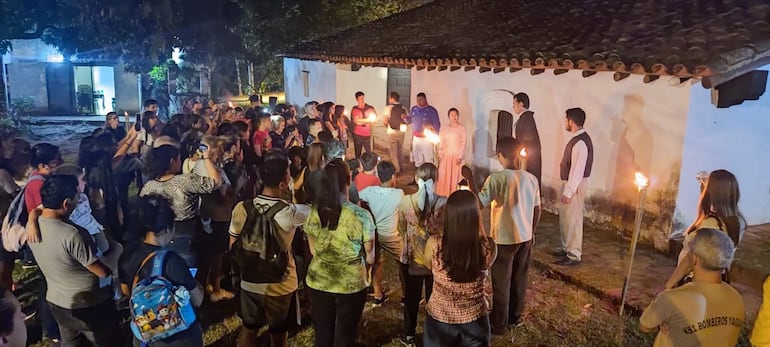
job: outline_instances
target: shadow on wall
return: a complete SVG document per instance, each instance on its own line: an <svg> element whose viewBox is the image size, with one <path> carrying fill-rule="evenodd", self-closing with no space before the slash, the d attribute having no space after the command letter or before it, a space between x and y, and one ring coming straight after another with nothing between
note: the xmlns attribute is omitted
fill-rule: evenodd
<svg viewBox="0 0 770 347"><path fill-rule="evenodd" d="M641 96L634 94L625 96L625 102L621 114L622 118L613 122L611 133L611 139L618 139L615 161L614 179L608 195L612 196L614 200L624 203L635 203L636 195L636 187L630 177L634 177L634 173L638 171L649 174L652 167L652 155L653 141L650 133L643 120L644 101Z"/></svg>

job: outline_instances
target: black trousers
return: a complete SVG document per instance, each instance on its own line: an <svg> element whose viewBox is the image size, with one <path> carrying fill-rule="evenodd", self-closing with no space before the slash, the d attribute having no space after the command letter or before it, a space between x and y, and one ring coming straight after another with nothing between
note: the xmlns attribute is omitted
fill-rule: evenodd
<svg viewBox="0 0 770 347"><path fill-rule="evenodd" d="M433 280L433 275L421 276L410 275L408 270L410 265L404 264L400 264L400 270L403 282L405 303L404 306L404 320L407 336L415 336L420 302L422 295L423 285L425 288L425 297L427 302L432 294Z"/></svg>
<svg viewBox="0 0 770 347"><path fill-rule="evenodd" d="M360 159L362 152L362 147L368 152L372 152L371 143L371 136L360 136L353 133L354 147L355 157Z"/></svg>
<svg viewBox="0 0 770 347"><path fill-rule="evenodd" d="M462 324L451 324L440 322L428 315L425 322L423 340L423 347L484 347L489 346L491 337L489 318L487 314L473 322Z"/></svg>
<svg viewBox="0 0 770 347"><path fill-rule="evenodd" d="M98 347L117 346L121 346L120 318L112 300L105 300L104 302L92 307L77 309L66 309L49 303L51 312L58 323L61 334L61 346L89 346L92 344Z"/></svg>
<svg viewBox="0 0 770 347"><path fill-rule="evenodd" d="M357 335L357 327L361 317L366 300L366 290L351 294L337 294L320 291L307 287L311 301L311 318L315 332L315 347L346 347L353 346Z"/></svg>
<svg viewBox="0 0 770 347"><path fill-rule="evenodd" d="M532 240L518 244L510 245L497 245L498 252L497 257L491 268L493 288L493 305L491 317L492 330L504 329L509 324L515 323L520 319L524 309L527 285L527 275L530 263L532 247Z"/></svg>

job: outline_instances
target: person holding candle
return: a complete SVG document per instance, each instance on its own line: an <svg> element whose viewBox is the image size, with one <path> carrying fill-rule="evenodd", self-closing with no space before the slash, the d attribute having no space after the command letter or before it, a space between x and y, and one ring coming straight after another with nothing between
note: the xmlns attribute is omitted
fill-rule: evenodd
<svg viewBox="0 0 770 347"><path fill-rule="evenodd" d="M422 92L417 94L417 105L413 107L407 120L412 126L413 135L412 150L412 155L416 168L425 163L434 163L434 148L435 144L431 142L426 134L427 131L431 131L435 134L438 134L441 126L437 110L428 104L426 94Z"/></svg>
<svg viewBox="0 0 770 347"><path fill-rule="evenodd" d="M541 181L542 164L541 153L541 145L536 123L534 117L534 112L529 110L530 101L528 95L524 93L516 93L513 98L513 110L518 115L518 119L514 126L514 137L521 143L526 150L525 164L521 165L523 169L533 174L537 179L539 185Z"/></svg>
<svg viewBox="0 0 770 347"><path fill-rule="evenodd" d="M403 166L403 145L405 133L404 129L406 125L407 113L406 109L399 103L400 95L396 92L391 92L389 98L389 104L384 113L386 131L389 141L389 152L390 158L396 170L396 173L400 173Z"/></svg>
<svg viewBox="0 0 770 347"><path fill-rule="evenodd" d="M439 195L448 196L457 189L458 184L463 178L461 172L464 161L463 157L465 149L466 137L466 129L459 122L459 111L455 108L451 108L448 112L448 116L450 123L440 135L439 150L439 174L436 186L436 191Z"/></svg>
<svg viewBox="0 0 770 347"><path fill-rule="evenodd" d="M357 105L352 108L351 113L351 118L354 125L353 134L354 146L354 150L356 158L360 158L362 153L362 147L368 152L372 151L371 144L371 130L372 124L378 117L376 110L372 106L365 103L365 94L359 90L355 95Z"/></svg>
<svg viewBox="0 0 770 347"><path fill-rule="evenodd" d="M491 236L497 245L498 255L491 267L492 285L494 291L491 318L492 333L498 335L505 334L508 325L520 326L526 297L527 277L534 241L534 232L539 222L541 214L541 199L537 178L520 167L521 159L518 155L522 146L517 140L511 137L504 137L497 142L497 158L505 169L493 173L488 177L479 195L481 206L491 206Z"/></svg>
<svg viewBox="0 0 770 347"><path fill-rule="evenodd" d="M584 209L584 201L588 177L590 177L593 161L593 147L591 139L583 127L586 119L585 112L579 108L571 108L566 111L565 122L565 130L571 133L572 137L566 145L560 165L560 176L562 183L561 203L559 209L559 216L561 236L561 247L554 251L553 255L558 258L556 265L573 266L581 264Z"/></svg>

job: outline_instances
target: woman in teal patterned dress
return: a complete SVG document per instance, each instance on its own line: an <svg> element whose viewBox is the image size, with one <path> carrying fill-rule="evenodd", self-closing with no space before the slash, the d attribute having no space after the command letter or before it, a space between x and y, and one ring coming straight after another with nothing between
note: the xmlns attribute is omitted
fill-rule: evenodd
<svg viewBox="0 0 770 347"><path fill-rule="evenodd" d="M311 299L311 316L315 332L315 347L352 346L357 334L356 330L366 299L366 289L369 285L368 268L374 261L374 245L375 225L370 212L348 201L348 189L351 180L348 166L341 159L334 159L324 168L321 192L307 219L304 227L313 257L310 263L306 279Z"/></svg>

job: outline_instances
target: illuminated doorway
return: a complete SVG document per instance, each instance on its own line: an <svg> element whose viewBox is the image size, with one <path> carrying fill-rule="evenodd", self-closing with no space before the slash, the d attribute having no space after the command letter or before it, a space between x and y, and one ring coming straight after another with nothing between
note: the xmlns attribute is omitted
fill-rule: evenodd
<svg viewBox="0 0 770 347"><path fill-rule="evenodd" d="M114 68L110 66L74 66L74 81L76 108L78 113L89 114L97 114L102 115L114 111L115 97L115 77Z"/></svg>

